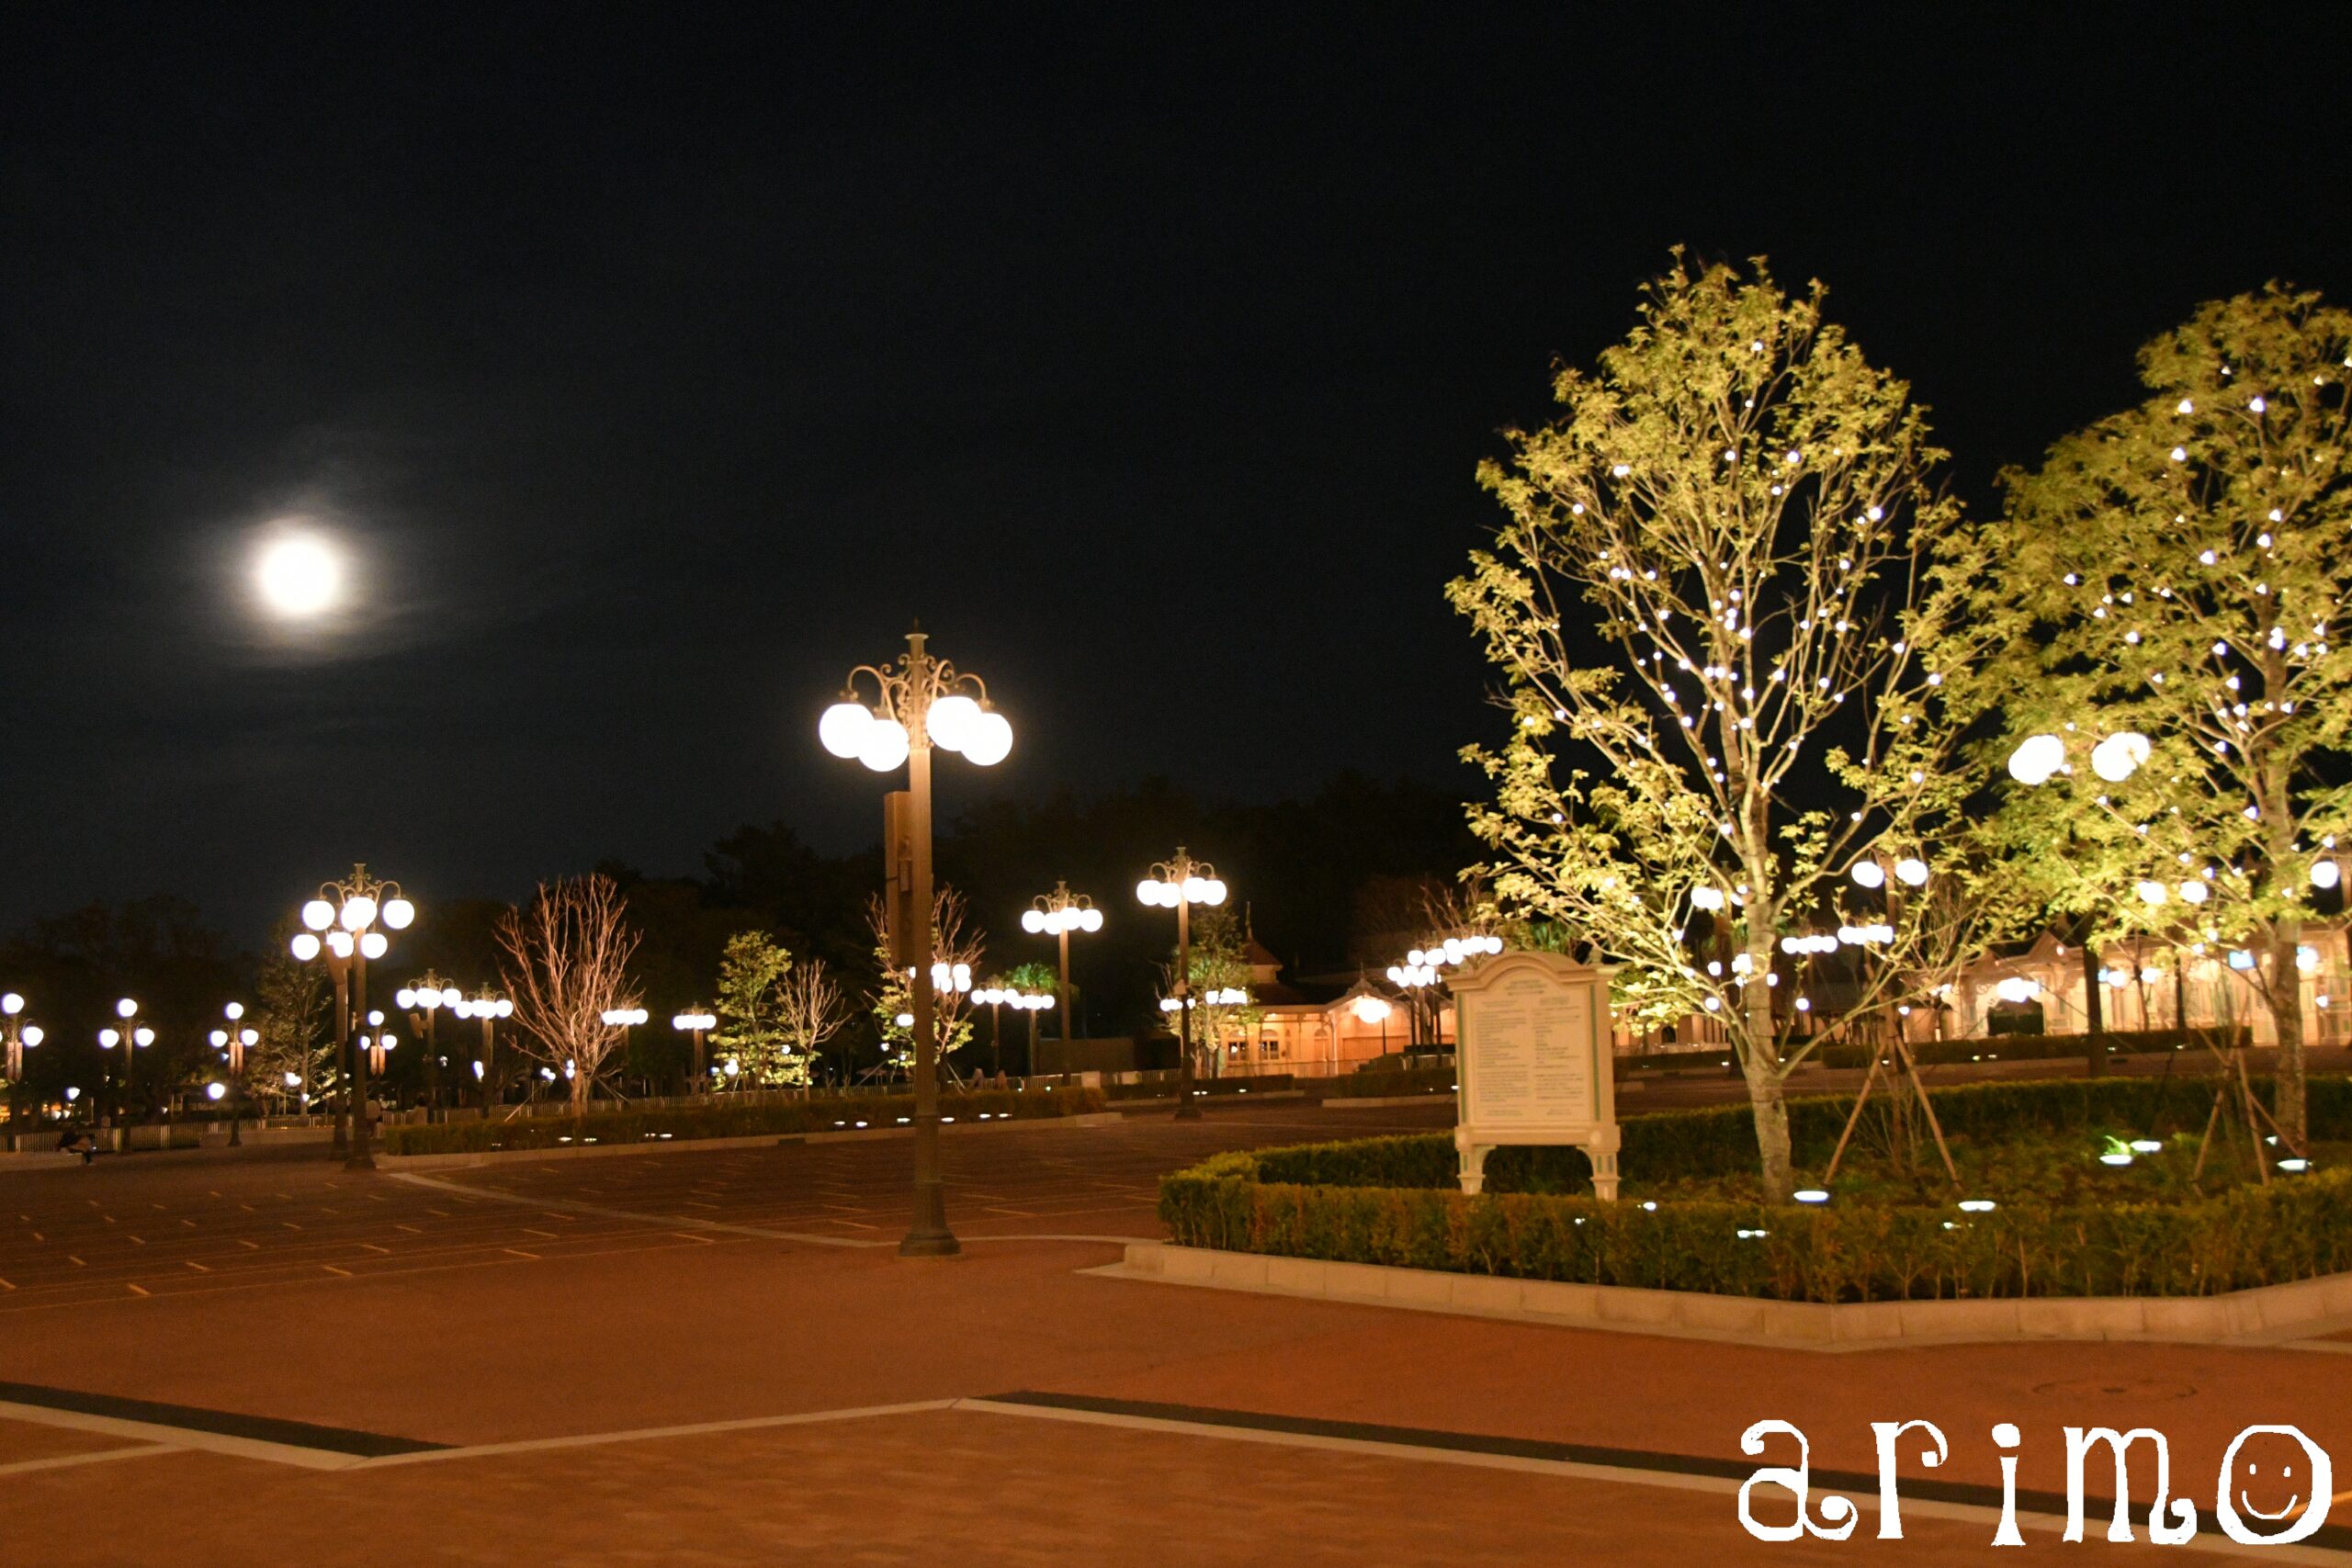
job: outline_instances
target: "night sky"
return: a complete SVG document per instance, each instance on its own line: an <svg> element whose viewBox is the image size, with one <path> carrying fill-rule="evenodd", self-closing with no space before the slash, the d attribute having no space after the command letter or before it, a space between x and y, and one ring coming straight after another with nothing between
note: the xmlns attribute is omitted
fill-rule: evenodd
<svg viewBox="0 0 2352 1568"><path fill-rule="evenodd" d="M1589 358L1630 324L1637 286L1677 243L1829 283L1834 315L1932 405L1961 494L1988 506L1996 470L2132 398L2132 351L2203 299L2281 277L2352 299L2346 77L2352 9L2330 7L1651 7L1522 13L1189 7L787 8L51 6L0 10L0 921L160 890L189 895L243 939L359 857L421 895L500 894L612 857L682 874L734 823L781 818L841 850L875 836L882 781L817 749L812 725L850 664L888 657L917 615L944 654L986 675L1018 739L992 776L944 763L943 810L991 792L1089 791L1160 773L1213 796L1297 794L1346 766L1473 789L1453 751L1495 731L1471 641L1440 592L1493 513L1471 477L1501 426L1545 419L1551 362ZM248 558L266 525L305 517L357 553L358 608L299 637L256 614Z"/></svg>

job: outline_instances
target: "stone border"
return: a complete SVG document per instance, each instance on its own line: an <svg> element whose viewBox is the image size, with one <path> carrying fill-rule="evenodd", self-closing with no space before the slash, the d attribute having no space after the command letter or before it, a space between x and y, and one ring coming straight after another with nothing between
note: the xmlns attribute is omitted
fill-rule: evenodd
<svg viewBox="0 0 2352 1568"><path fill-rule="evenodd" d="M780 1145L912 1137L911 1126L896 1126L704 1138L642 1139L632 1142L390 1156L379 1148L374 1156L380 1168L400 1171L472 1168L505 1162L554 1158L615 1156L658 1153L769 1147ZM940 1131L946 1134L991 1133L1023 1127L1058 1126L1098 1127L1118 1125L1125 1120L1118 1112L1105 1111L1060 1116L945 1122Z"/></svg>
<svg viewBox="0 0 2352 1568"><path fill-rule="evenodd" d="M2352 1326L2352 1272L2215 1296L2177 1298L2014 1298L1826 1304L1626 1287L1611 1287L1328 1261L1147 1243L1128 1245L1123 1263L1088 1271L1109 1277L1481 1316L1573 1327L1833 1352L1927 1345L2022 1340L2135 1340L2247 1344L2287 1343Z"/></svg>

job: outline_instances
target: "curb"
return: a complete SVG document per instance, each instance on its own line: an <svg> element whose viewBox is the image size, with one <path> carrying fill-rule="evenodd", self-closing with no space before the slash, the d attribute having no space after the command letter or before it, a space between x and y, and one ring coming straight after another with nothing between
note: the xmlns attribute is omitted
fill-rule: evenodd
<svg viewBox="0 0 2352 1568"><path fill-rule="evenodd" d="M379 1150L375 1156L379 1168L391 1172L472 1168L517 1161L578 1157L608 1157L647 1154L751 1148L912 1137L912 1126L895 1126L831 1130L797 1134L766 1134L718 1138L653 1138L627 1143L554 1145L550 1147L443 1152L414 1155L390 1155ZM1006 1118L1001 1121L943 1122L944 1134L985 1134L1023 1128L1067 1126L1097 1127L1119 1125L1125 1118L1108 1111L1054 1117Z"/></svg>
<svg viewBox="0 0 2352 1568"><path fill-rule="evenodd" d="M1830 1304L1474 1275L1144 1243L1128 1245L1123 1263L1086 1271L1108 1277L1488 1317L1559 1326L1831 1352L2021 1340L2131 1340L2297 1348L2291 1343L2352 1325L2352 1272L2206 1297L2136 1298L2003 1298Z"/></svg>

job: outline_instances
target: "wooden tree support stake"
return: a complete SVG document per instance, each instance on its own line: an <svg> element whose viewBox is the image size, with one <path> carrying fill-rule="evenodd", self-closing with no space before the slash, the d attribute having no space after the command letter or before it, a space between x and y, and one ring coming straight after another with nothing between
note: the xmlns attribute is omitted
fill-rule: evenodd
<svg viewBox="0 0 2352 1568"><path fill-rule="evenodd" d="M1824 1176L1825 1182L1833 1179L1888 1055L1893 1056L1893 1064L1883 1067L1893 1093L1908 1092L1916 1096L1933 1136L1947 1174L1955 1187L1960 1185L1955 1165L1914 1057L1898 1033L1883 1051L1874 1052L1852 1109Z"/></svg>

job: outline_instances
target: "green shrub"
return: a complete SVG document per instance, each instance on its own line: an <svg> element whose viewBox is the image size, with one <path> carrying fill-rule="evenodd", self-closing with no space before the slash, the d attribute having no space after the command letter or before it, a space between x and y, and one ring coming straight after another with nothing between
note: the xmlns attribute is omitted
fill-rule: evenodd
<svg viewBox="0 0 2352 1568"><path fill-rule="evenodd" d="M2155 1136L2203 1128L2216 1087L2212 1078L2177 1077L2016 1081L1961 1085L1932 1090L1931 1102L1948 1136L1998 1144L2025 1131L2103 1135ZM1622 1120L1621 1173L1630 1181L1718 1178L1753 1173L1758 1160L1751 1109L1745 1103L1643 1113ZM1449 1132L1263 1150L1258 1153L1264 1181L1331 1186L1452 1186L1459 1165ZM1580 1149L1545 1146L1498 1148L1487 1160L1487 1188L1498 1192L1566 1193L1589 1188L1589 1166ZM1825 1164L1851 1111L1849 1096L1804 1096L1788 1100L1795 1162L1801 1167ZM2352 1140L2352 1078L2329 1076L2308 1080L2311 1134L2319 1141Z"/></svg>
<svg viewBox="0 0 2352 1568"><path fill-rule="evenodd" d="M1990 1214L1966 1215L1943 1206L1850 1203L1818 1208L1707 1200L1602 1203L1576 1190L1589 1184L1582 1154L1567 1149L1500 1149L1488 1158L1487 1193L1461 1195L1450 1134L1430 1134L1227 1154L1162 1179L1160 1214L1177 1243L1234 1250L1536 1279L1824 1302L2038 1295L2199 1295L2352 1270L2352 1170L2232 1190L2198 1202L2052 1205L2009 1201ZM2212 1080L2123 1079L1972 1085L1934 1095L1948 1132L1997 1142L2024 1130L2065 1133L2200 1126L2212 1097ZM1630 1180L1755 1163L1752 1126L1746 1105L1634 1116L1624 1122L1621 1168ZM1799 1148L1826 1156L1851 1100L1826 1097L1791 1102ZM2352 1080L2329 1077L2310 1082L2313 1136L2336 1140L2352 1134Z"/></svg>
<svg viewBox="0 0 2352 1568"><path fill-rule="evenodd" d="M803 1134L841 1130L863 1123L887 1128L913 1114L913 1096L818 1096L802 1101L718 1103L697 1106L593 1111L584 1117L553 1116L393 1126L381 1129L379 1145L387 1155L413 1155L544 1148L592 1143L603 1145ZM1099 1089L1064 1089L1046 1092L986 1091L940 1096L941 1115L956 1119L1048 1119L1104 1111L1106 1105Z"/></svg>
<svg viewBox="0 0 2352 1568"><path fill-rule="evenodd" d="M1983 1039L1913 1042L1910 1049L1921 1065L1947 1065L1985 1060L2081 1060L2090 1053L2094 1037L2086 1035L2016 1034ZM2095 1039L2109 1054L2165 1054L2177 1051L2191 1055L2201 1069L2210 1059L2203 1055L2206 1043L2224 1043L2222 1031L2166 1029L2132 1032L2108 1032ZM1826 1067L1860 1069L1867 1066L1873 1046L1856 1043L1827 1045L1817 1050L1811 1060ZM2250 1031L2241 1028L2228 1032L2241 1047L2250 1043Z"/></svg>

